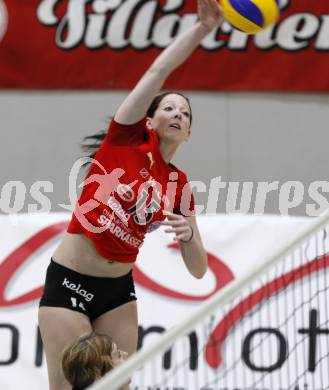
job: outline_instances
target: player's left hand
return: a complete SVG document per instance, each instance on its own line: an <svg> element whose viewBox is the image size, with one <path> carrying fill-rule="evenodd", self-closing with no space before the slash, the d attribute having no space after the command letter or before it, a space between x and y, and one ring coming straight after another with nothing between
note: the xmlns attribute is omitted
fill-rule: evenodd
<svg viewBox="0 0 329 390"><path fill-rule="evenodd" d="M167 220L162 222L162 225L166 226L170 226L170 228L165 229L166 234L167 233L175 233L174 241L176 241L189 242L193 234L193 229L184 216L176 214L171 213L167 211L162 212L167 218Z"/></svg>

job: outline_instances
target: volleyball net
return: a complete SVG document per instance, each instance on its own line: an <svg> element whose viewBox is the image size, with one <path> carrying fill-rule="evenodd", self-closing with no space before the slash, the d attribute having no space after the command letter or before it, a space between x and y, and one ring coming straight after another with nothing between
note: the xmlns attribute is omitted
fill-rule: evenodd
<svg viewBox="0 0 329 390"><path fill-rule="evenodd" d="M130 390L289 390L323 390L329 388L328 366L329 362L329 240L327 232L329 225L329 210L324 215L312 220L271 255L240 278L232 282L199 306L197 310L188 318L162 335L152 344L145 346L121 366L115 369L90 388L92 390L116 390L131 377Z"/></svg>

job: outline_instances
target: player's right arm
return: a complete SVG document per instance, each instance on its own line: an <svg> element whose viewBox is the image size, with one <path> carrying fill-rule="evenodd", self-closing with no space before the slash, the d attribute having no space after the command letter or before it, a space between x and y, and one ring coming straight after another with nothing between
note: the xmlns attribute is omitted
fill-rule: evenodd
<svg viewBox="0 0 329 390"><path fill-rule="evenodd" d="M205 36L216 26L220 23L221 15L217 0L197 0L198 8L199 21L184 33L180 35L159 55L134 88L122 103L114 117L115 121L122 124L134 124L143 118L155 95L158 93L166 79L171 73L175 69L184 62L197 47Z"/></svg>

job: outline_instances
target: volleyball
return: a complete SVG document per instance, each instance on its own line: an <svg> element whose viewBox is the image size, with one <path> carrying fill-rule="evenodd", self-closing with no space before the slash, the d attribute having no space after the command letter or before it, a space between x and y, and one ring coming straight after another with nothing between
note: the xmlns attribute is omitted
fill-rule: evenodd
<svg viewBox="0 0 329 390"><path fill-rule="evenodd" d="M280 11L279 4L279 0L220 0L220 4L222 9L223 15L226 20L237 29L248 34L255 34L265 29L276 22L279 16Z"/></svg>

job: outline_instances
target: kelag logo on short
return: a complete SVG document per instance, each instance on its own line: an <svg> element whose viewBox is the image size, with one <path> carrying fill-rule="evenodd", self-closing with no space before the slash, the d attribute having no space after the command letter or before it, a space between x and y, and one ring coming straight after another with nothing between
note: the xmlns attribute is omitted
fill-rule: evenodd
<svg viewBox="0 0 329 390"><path fill-rule="evenodd" d="M3 0L0 0L0 43L3 38L7 30L8 20L8 14L6 6Z"/></svg>

